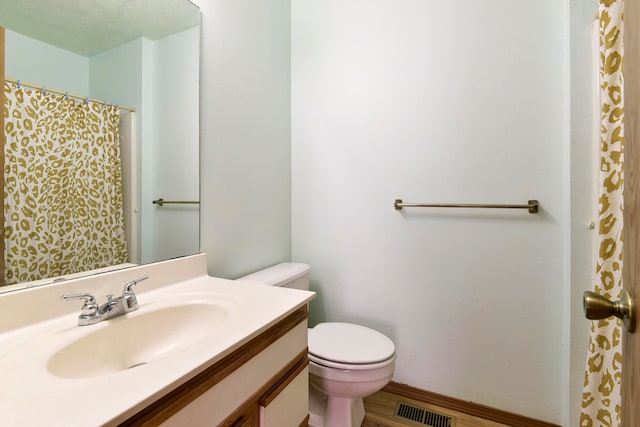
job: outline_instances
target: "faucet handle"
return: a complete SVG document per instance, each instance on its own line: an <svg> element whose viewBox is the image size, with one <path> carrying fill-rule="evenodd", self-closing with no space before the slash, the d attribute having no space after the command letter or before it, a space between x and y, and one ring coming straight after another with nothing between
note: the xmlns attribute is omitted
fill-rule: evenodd
<svg viewBox="0 0 640 427"><path fill-rule="evenodd" d="M132 288L140 282L145 280L149 278L148 276L144 276L140 278L129 282L124 286L123 294L121 298L123 303L124 309L126 313L137 310L138 308L138 304L136 296L133 291Z"/></svg>
<svg viewBox="0 0 640 427"><path fill-rule="evenodd" d="M149 278L149 276L143 276L143 277L136 279L125 284L123 292L123 296L124 295L132 294L133 292L132 288L140 282L145 280Z"/></svg>
<svg viewBox="0 0 640 427"><path fill-rule="evenodd" d="M91 314L95 313L98 309L98 304L93 294L87 293L77 293L75 294L65 294L61 295L60 299L64 301L75 299L84 299L84 304L82 308L82 314L84 315Z"/></svg>

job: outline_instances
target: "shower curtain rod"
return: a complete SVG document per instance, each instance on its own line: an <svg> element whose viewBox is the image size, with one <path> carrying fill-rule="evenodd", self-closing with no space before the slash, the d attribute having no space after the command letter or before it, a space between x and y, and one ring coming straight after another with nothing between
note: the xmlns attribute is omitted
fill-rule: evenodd
<svg viewBox="0 0 640 427"><path fill-rule="evenodd" d="M5 81L14 84L27 87L38 90L44 90L45 92L49 92L61 95L72 97L76 99L84 101L88 101L100 104L107 104L106 101L99 100L78 95L54 89L51 89L44 86L39 86L34 84L28 83L14 79L10 78L5 78ZM136 112L135 108L131 107L118 106L118 108L132 112Z"/></svg>

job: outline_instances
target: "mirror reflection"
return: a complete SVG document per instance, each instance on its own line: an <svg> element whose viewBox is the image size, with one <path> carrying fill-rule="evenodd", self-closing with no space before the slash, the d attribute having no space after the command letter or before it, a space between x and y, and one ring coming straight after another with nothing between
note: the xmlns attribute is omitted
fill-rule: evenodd
<svg viewBox="0 0 640 427"><path fill-rule="evenodd" d="M3 100L4 172L4 248L0 263L2 286L0 292L63 278L198 253L199 247L199 68L200 14L198 8L187 0L115 0L96 2L84 0L6 0L0 3L0 26L4 27L4 71L4 96Z"/></svg>

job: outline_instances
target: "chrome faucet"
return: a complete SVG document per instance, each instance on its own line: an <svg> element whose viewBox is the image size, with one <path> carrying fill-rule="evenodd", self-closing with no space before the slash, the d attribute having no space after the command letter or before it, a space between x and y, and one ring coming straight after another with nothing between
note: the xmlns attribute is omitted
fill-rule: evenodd
<svg viewBox="0 0 640 427"><path fill-rule="evenodd" d="M117 317L138 309L138 305L136 296L132 288L140 282L149 278L147 275L125 284L122 295L116 298L111 295L107 295L107 302L98 306L95 296L89 293L65 294L61 296L61 300L84 299L81 313L78 319L78 325L82 326L94 324L102 321Z"/></svg>

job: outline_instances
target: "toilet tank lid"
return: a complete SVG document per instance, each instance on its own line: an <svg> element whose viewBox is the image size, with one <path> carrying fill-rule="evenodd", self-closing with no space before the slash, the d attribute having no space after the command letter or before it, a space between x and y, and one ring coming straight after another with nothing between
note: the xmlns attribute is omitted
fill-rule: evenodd
<svg viewBox="0 0 640 427"><path fill-rule="evenodd" d="M236 280L246 281L258 284L263 284L273 286L279 286L292 281L310 272L310 265L303 263L284 262L279 264L272 266L240 278Z"/></svg>

